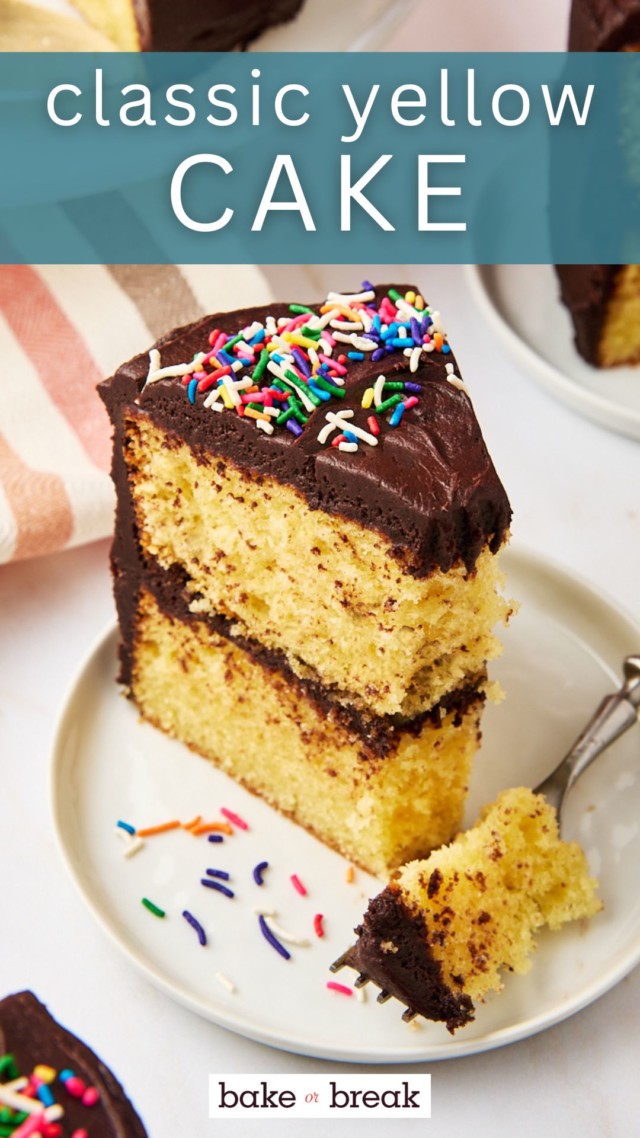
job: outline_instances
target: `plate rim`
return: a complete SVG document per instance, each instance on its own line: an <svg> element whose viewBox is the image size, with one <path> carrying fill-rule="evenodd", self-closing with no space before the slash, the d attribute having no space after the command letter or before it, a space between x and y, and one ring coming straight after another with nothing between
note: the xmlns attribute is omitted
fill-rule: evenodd
<svg viewBox="0 0 640 1138"><path fill-rule="evenodd" d="M321 1060L330 1060L360 1065L385 1064L412 1064L461 1058L498 1049L534 1036L570 1018L612 989L640 963L640 934L631 941L614 968L607 971L573 997L558 1002L554 1009L472 1039L456 1038L445 1044L422 1044L418 1038L410 1049L391 1052L384 1046L369 1048L368 1053L350 1051L339 1045L313 1045L302 1036L293 1036L289 1031L285 1039L274 1030L265 1030L244 1015L222 1007L213 1008L192 995L184 985L169 979L117 930L111 918L104 912L76 871L73 857L67 846L61 819L60 772L62 768L66 722L72 711L74 697L90 666L119 630L115 619L93 639L68 683L53 730L48 783L49 808L56 848L77 893L112 945L156 988L173 1000L208 1021L242 1036L282 1051ZM538 570L562 579L613 611L640 643L640 621L582 574L515 539L505 551L502 566L508 571L510 561L526 571Z"/></svg>
<svg viewBox="0 0 640 1138"><path fill-rule="evenodd" d="M483 317L487 319L525 371L547 391L558 398L568 407L601 426L635 439L640 439L640 411L621 408L620 404L586 388L545 359L519 336L494 302L486 280L486 272L506 267L498 264L487 265L467 264L465 268L468 283L474 300Z"/></svg>

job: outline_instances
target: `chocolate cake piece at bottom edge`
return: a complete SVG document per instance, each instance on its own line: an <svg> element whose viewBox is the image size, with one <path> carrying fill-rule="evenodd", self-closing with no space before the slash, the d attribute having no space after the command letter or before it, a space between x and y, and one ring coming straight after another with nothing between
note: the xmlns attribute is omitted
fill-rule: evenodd
<svg viewBox="0 0 640 1138"><path fill-rule="evenodd" d="M569 51L591 52L604 51L637 50L640 43L640 0L573 0L570 16L568 46Z"/></svg>
<svg viewBox="0 0 640 1138"><path fill-rule="evenodd" d="M113 39L121 50L164 51L230 51L245 47L268 29L292 20L302 6L304 0L237 0L231 3L220 0L180 0L180 4L166 0L121 0L116 11L108 0L71 0L88 21Z"/></svg>
<svg viewBox="0 0 640 1138"><path fill-rule="evenodd" d="M441 963L433 957L429 949L425 920L421 913L410 914L401 901L399 890L391 884L370 901L361 925L355 929L359 939L347 952L343 963L364 974L381 988L405 1004L409 1012L421 1014L430 1020L444 1022L450 1033L474 1020L474 1006L470 997L462 992L456 992L443 980Z"/></svg>
<svg viewBox="0 0 640 1138"><path fill-rule="evenodd" d="M71 1069L87 1086L95 1087L99 1094L99 1101L93 1106L85 1106L80 1099L73 1097L57 1079L50 1085L56 1100L65 1110L61 1121L65 1134L71 1135L76 1130L88 1131L90 1138L147 1138L147 1131L120 1083L101 1059L83 1042L55 1020L44 1005L28 990L7 996L0 1001L0 1055L11 1055L20 1074L28 1077L36 1065L51 1066L58 1074L65 1069ZM1 1079L8 1081L5 1072Z"/></svg>

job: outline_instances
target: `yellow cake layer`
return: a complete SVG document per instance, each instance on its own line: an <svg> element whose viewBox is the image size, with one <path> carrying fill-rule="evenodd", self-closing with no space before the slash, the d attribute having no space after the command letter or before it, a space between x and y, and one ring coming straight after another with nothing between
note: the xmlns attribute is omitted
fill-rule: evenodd
<svg viewBox="0 0 640 1138"><path fill-rule="evenodd" d="M408 727L394 729L387 754L377 754L335 708L327 710L288 675L259 663L233 642L217 634L201 620L184 621L165 615L149 592L143 591L139 602L133 656L132 693L143 716L169 734L181 740L325 842L370 872L380 874L449 840L460 824L471 762L478 745L480 703L475 703L461 716L447 714L438 727L426 718L416 734Z"/></svg>
<svg viewBox="0 0 640 1138"><path fill-rule="evenodd" d="M609 367L626 364L635 364L640 362L640 265L626 265L621 268L616 275L612 294L608 301L598 349L600 366Z"/></svg>
<svg viewBox="0 0 640 1138"><path fill-rule="evenodd" d="M190 448L140 414L128 422L125 450L143 550L167 569L176 563L188 572L192 612L219 613L237 622L238 632L284 654L296 675L313 677L336 691L337 698L382 714L416 715L485 670L486 661L498 656L502 648L492 630L498 622L507 620L510 609L500 591L503 581L496 556L486 547L471 574L460 563L446 573L438 570L425 578L412 576L384 534L319 510L311 510L301 493L264 476L258 481L230 461L214 458L197 462Z"/></svg>
<svg viewBox="0 0 640 1138"><path fill-rule="evenodd" d="M523 787L505 791L486 810L473 828L458 836L450 846L433 852L427 860L412 862L402 868L396 880L406 908L424 915L429 946L434 957L441 963L443 979L454 990L468 994L474 1000L502 987L500 973L505 968L522 974L530 968L536 930L545 924L554 929L571 920L594 915L602 906L595 893L597 883L589 874L585 856L578 843L561 841L555 812L542 797Z"/></svg>

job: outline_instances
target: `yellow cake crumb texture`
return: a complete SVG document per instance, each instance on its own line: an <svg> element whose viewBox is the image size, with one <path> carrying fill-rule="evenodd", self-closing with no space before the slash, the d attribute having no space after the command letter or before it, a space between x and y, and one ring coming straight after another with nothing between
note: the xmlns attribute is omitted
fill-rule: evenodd
<svg viewBox="0 0 640 1138"><path fill-rule="evenodd" d="M596 914L602 906L596 895L597 882L589 874L585 856L578 843L561 841L555 810L542 797L523 787L504 791L493 804L487 807L473 828L457 836L451 844L432 853L428 859L407 864L399 872L394 883L407 909L424 914L429 949L442 966L444 982L475 1000L502 987L501 972L506 969L524 974L530 967L536 931L545 925L555 930L567 922Z"/></svg>
<svg viewBox="0 0 640 1138"><path fill-rule="evenodd" d="M598 348L599 362L602 367L609 367L627 364L636 364L640 362L640 265L623 265L616 274L612 294L608 300Z"/></svg>
<svg viewBox="0 0 640 1138"><path fill-rule="evenodd" d="M395 727L386 753L380 755L333 710L324 708L279 670L267 668L234 643L217 634L201 620L183 621L164 614L151 594L143 590L136 623L132 692L143 716L199 753L364 869L381 875L449 839L460 825L472 758L477 748L481 703L473 703L463 715L445 715L438 726L426 718L418 729Z"/></svg>
<svg viewBox="0 0 640 1138"><path fill-rule="evenodd" d="M319 680L338 699L383 715L414 716L436 704L447 693L477 680L503 649L492 629L510 616L511 606L504 598L499 558L485 547L471 573L461 564L425 577L414 576L385 535L320 510L311 510L299 491L215 457L198 461L193 451L140 413L128 423L126 453L142 548L166 570L178 564L188 575L192 611L204 615L219 613L236 622L236 631L284 654L294 674Z"/></svg>

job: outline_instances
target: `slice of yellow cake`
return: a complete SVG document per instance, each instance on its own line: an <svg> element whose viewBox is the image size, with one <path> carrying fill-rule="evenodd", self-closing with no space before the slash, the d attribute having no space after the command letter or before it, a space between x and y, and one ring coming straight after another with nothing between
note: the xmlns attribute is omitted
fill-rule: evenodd
<svg viewBox="0 0 640 1138"><path fill-rule="evenodd" d="M531 967L536 931L545 925L556 931L566 922L594 915L602 907L583 852L577 843L560 840L556 812L542 797L523 787L504 791L471 829L458 835L452 843L402 867L382 893L372 899L358 932L358 940L339 964L349 964L407 1005L411 1012L445 1022L450 1032L474 1019L474 1002L501 988L503 970L525 973Z"/></svg>
<svg viewBox="0 0 640 1138"><path fill-rule="evenodd" d="M174 331L123 367L100 387L116 431L113 472L119 498L112 560L121 633L121 679L144 717L202 754L306 828L371 872L383 873L449 839L460 825L472 758L478 746L488 663L501 649L493 627L508 618L498 554L509 533L510 507L484 442L439 315L412 289L367 284L355 293L330 293L320 304L280 304L215 315Z"/></svg>

